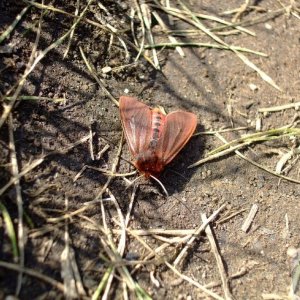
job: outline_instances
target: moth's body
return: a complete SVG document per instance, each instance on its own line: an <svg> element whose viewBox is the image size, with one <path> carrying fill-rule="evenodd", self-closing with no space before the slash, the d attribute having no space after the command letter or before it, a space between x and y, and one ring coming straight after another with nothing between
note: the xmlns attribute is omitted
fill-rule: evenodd
<svg viewBox="0 0 300 300"><path fill-rule="evenodd" d="M166 117L159 109L155 108L155 109L151 110L151 129L152 131L151 138L148 144L145 145L145 149L135 157L134 164L138 170L144 170L146 176L147 178L150 174L155 175L161 173L164 168L165 164L163 160L159 158L158 153L156 152L158 144L162 134L165 123L165 119Z"/></svg>
<svg viewBox="0 0 300 300"><path fill-rule="evenodd" d="M124 130L131 154L132 154L135 167L147 177L151 175L157 176L161 173L166 165L172 160L188 141L195 129L197 122L196 116L192 113L181 111L173 112L167 115L163 114L159 108L152 109L146 105L131 97L122 96L120 99L120 112Z"/></svg>

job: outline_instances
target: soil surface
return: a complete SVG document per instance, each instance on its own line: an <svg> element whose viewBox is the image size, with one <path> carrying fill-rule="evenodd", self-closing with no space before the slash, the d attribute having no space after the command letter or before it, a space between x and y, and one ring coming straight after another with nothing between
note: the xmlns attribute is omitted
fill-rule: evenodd
<svg viewBox="0 0 300 300"><path fill-rule="evenodd" d="M140 20L136 14L131 18L132 8L136 9L136 1L106 1L93 2L75 30L68 53L65 58L69 37L49 51L28 76L18 96L40 96L38 100L16 100L11 114L1 128L0 155L0 189L12 179L11 138L9 132L13 130L19 173L42 157L42 162L21 177L20 184L23 207L25 267L62 283L67 280L63 272L63 257L69 248L76 262L84 291L73 294L73 298L91 298L113 260L109 257L104 241L109 238L103 234L103 212L99 201L95 201L110 177L109 173L119 157L116 172L120 174L134 171L128 147L123 142L122 153L118 156L122 133L122 127L117 106L102 88L104 87L117 99L122 95L134 96L151 107L160 105L168 112L179 110L194 112L198 118L196 133L244 127L248 129L219 133L228 141L256 132L257 124L261 122L261 131L287 126L296 120L300 113L294 108L259 115L258 109L300 102L300 61L299 57L300 35L299 11L290 9L291 1L250 1L247 8L236 20L256 35L253 36L228 27L216 33L225 43L266 53L267 57L244 53L255 65L266 73L280 87L281 92L266 82L230 50L199 47L184 47L184 58L174 49L157 49L161 70L157 70L142 55L135 61L139 50L134 47L132 26L139 43L143 37ZM168 192L167 198L157 181L140 178L135 183L137 187L128 225L129 230L144 229L185 230L198 228L202 223L201 214L209 216L224 204L224 208L210 225L229 280L229 289L235 299L263 299L268 293L283 299L289 294L291 282L291 263L286 251L291 247L300 248L300 191L298 183L282 179L261 169L232 153L193 168L187 168L224 143L212 134L196 134L159 177ZM33 6L28 9L10 35L0 45L0 91L2 96L13 96L24 73L34 47L42 12L40 36L35 57L65 34L75 22L75 18L66 14ZM127 266L134 280L154 299L211 299L209 295L196 286L180 278L163 263L166 259L171 265L185 244L175 242L140 267ZM177 267L181 273L204 286L210 284L209 290L225 298L214 250L204 232L192 244L183 260ZM133 191L124 177L112 177L102 196L107 225L110 229L120 229L119 211L126 217ZM240 150L248 158L273 171L283 155L299 146L297 137L285 137L253 144ZM12 265L0 265L0 300L15 293L19 273L11 267L20 265L14 256L5 220L0 216L0 260ZM57 299L68 298L61 289L25 272L23 276L19 299ZM217 17L230 22L235 15L222 13L242 8L244 1L184 1L193 12ZM5 1L0 4L0 33L4 32L26 5L23 1ZM18 230L18 191L12 183L1 195L1 202L6 208L13 222L16 234ZM149 251L136 237L128 233L123 257L126 262L144 260ZM138 236L154 250L170 238L183 236L176 232L170 236L161 234ZM185 23L151 6L149 11L156 11L171 29L196 29ZM124 293L118 266L107 299L123 299ZM299 165L296 153L284 166L284 175L299 181ZM45 4L74 15L77 1L46 1ZM199 30L195 35L176 36L176 40L218 44ZM156 42L169 42L167 35L153 18L152 29ZM244 232L241 228L254 203L258 210L248 231ZM80 48L94 67L99 83L89 71L81 54ZM108 23L121 34L114 37L107 28ZM200 21L211 28L221 24L207 20ZM120 235L114 230L113 239L117 246ZM2 100L2 113L11 100ZM87 5L80 1L79 15ZM135 299L135 293L127 290L130 299ZM125 178L131 181L137 178L136 174ZM178 3L170 1L172 6L180 8ZM152 49L145 53L152 59ZM91 20L100 26L86 21Z"/></svg>

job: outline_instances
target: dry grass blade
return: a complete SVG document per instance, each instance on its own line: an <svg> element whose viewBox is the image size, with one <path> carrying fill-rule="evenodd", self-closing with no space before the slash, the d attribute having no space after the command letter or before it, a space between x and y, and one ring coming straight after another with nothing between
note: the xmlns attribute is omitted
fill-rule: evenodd
<svg viewBox="0 0 300 300"><path fill-rule="evenodd" d="M252 128L248 127L238 127L236 128L229 128L217 130L209 131L199 132L194 134L193 136L204 135L213 135L217 133L232 132L244 130L248 130Z"/></svg>
<svg viewBox="0 0 300 300"><path fill-rule="evenodd" d="M179 0L178 0L181 5L190 15L193 20L193 25L197 27L217 42L221 44L222 45L226 46L231 50L247 65L258 73L261 77L261 78L272 86L280 91L282 91L281 90L271 78L266 73L261 70L245 56L241 53L239 52L230 45L226 43L216 35L204 26L194 14Z"/></svg>
<svg viewBox="0 0 300 300"><path fill-rule="evenodd" d="M3 112L0 119L0 128L1 128L8 117L13 108L14 105L22 89L29 74L28 72L34 62L40 37L41 29L42 18L43 14L42 14L39 21L38 26L37 32L35 40L28 63L27 63L25 71L18 83L9 90L7 91L5 96L2 98L4 98L10 95L15 88L15 91L9 103L7 104L3 103Z"/></svg>
<svg viewBox="0 0 300 300"><path fill-rule="evenodd" d="M261 296L263 300L299 300L296 298L292 298L288 296L275 294L273 293L263 293Z"/></svg>
<svg viewBox="0 0 300 300"><path fill-rule="evenodd" d="M283 128L272 129L267 131L246 135L242 137L229 142L227 142L223 145L213 150L208 153L206 158L202 159L188 167L191 168L199 165L204 163L229 154L252 144L264 141L269 141L279 139L286 137L295 136L300 136L300 128L293 128L281 127ZM214 135L219 135L218 131Z"/></svg>
<svg viewBox="0 0 300 300"><path fill-rule="evenodd" d="M62 36L44 50L39 53L36 58L35 55L40 35L41 25L41 18L39 23L39 27L35 43L33 48L32 53L24 73L17 85L17 87L12 97L13 99L9 103L9 104L4 106L4 111L0 119L0 129L11 111L18 96L21 91L28 76L35 68L36 66L47 54L49 52L60 45L71 33L73 30L81 20L86 12L89 6L94 0L89 0L89 1L81 14L76 21L68 31L67 33ZM5 95L8 96L9 94Z"/></svg>
<svg viewBox="0 0 300 300"><path fill-rule="evenodd" d="M62 292L64 291L64 285L61 283L53 279L34 270L26 268L20 268L19 265L14 264L5 262L4 261L0 261L0 267L8 269L14 271L23 273L41 280L44 282L49 284L56 289Z"/></svg>
<svg viewBox="0 0 300 300"><path fill-rule="evenodd" d="M166 229L156 228L158 229L153 228L149 229L132 229L131 228L130 233L136 236L149 236L154 235L181 236L191 235L196 231L193 229ZM114 229L113 232L118 233L121 231L118 229Z"/></svg>
<svg viewBox="0 0 300 300"><path fill-rule="evenodd" d="M18 14L13 22L0 36L0 44L10 35L18 23L21 19L26 13L30 7L31 6L25 6L22 11Z"/></svg>
<svg viewBox="0 0 300 300"><path fill-rule="evenodd" d="M262 108L258 109L259 114L260 113L275 112L284 110L293 108L297 110L299 110L300 106L300 102L297 102L293 103L285 104L283 105L270 107L266 108Z"/></svg>
<svg viewBox="0 0 300 300"><path fill-rule="evenodd" d="M295 183L300 184L300 181L283 175L278 174L275 172L257 163L243 155L240 151L236 150L234 152L241 158L247 161L253 165L265 171L282 179ZM227 143L226 139L219 134L216 134L216 138L217 136L222 142Z"/></svg>
<svg viewBox="0 0 300 300"><path fill-rule="evenodd" d="M102 214L104 223L102 228L96 223L90 220L94 224L96 228L99 228L102 233L100 237L103 247L112 265L111 272L113 272L116 268L124 282L130 290L135 292L137 299L151 299L145 291L140 287L138 283L134 281L131 275L128 270L124 264L119 265L119 262L123 260L118 253L117 248L114 243L111 233L107 226L105 219L105 214L104 206L102 206ZM107 285L109 282L108 280L111 273L105 275L109 276L106 279ZM107 298L108 294L104 294L102 298ZM103 282L103 280L100 281Z"/></svg>
<svg viewBox="0 0 300 300"><path fill-rule="evenodd" d="M285 153L283 154L278 161L276 165L275 172L279 174L281 174L283 170L283 169L286 164L296 153L299 154L299 149L292 149Z"/></svg>
<svg viewBox="0 0 300 300"><path fill-rule="evenodd" d="M90 138L90 134L88 136L83 138L76 142L72 145L68 146L65 148L61 150L51 152L48 154L40 158L35 160L32 162L27 166L25 166L21 172L20 171L17 177L15 177L11 178L9 182L3 186L0 190L0 196L12 185L18 180L45 161L46 157L57 154L64 154L66 153L75 147L83 143Z"/></svg>
<svg viewBox="0 0 300 300"><path fill-rule="evenodd" d="M184 242L186 242L186 244L184 248L181 251L175 260L173 264L175 266L179 264L187 251L191 245L194 241L199 235L205 229L208 224L214 220L225 207L227 205L223 204L218 210L214 211L214 213L209 217L205 223L201 224L201 226L197 229L196 229L192 235L189 235L184 238Z"/></svg>
<svg viewBox="0 0 300 300"><path fill-rule="evenodd" d="M215 16L198 13L194 13L194 15L198 18L213 21L224 25L226 25L221 28L223 29L227 27L235 28L236 29L241 32L243 32L252 36L256 36L257 35L253 32L247 29L235 24L222 19ZM188 16L188 12L180 10L176 8L172 7L162 6L157 3L157 1L154 1L158 4L152 6L154 7L164 11L170 15L173 11L174 16L176 14L186 16ZM214 28L210 30L212 31L216 31Z"/></svg>
<svg viewBox="0 0 300 300"><path fill-rule="evenodd" d="M262 12L267 12L263 15L255 18L250 19L252 20L247 20L239 22L234 25L237 25L252 26L256 24L266 22L269 20L271 20L281 15L285 12L285 9L281 9L283 8L272 11L269 11L265 10ZM227 28L227 26L220 26L217 28L214 29L217 30L221 30L225 28Z"/></svg>
<svg viewBox="0 0 300 300"><path fill-rule="evenodd" d="M176 268L167 262L164 263L177 275L181 278L193 285L199 288L201 291L210 296L214 299L220 300L224 300L224 299L215 293L206 288L202 285L189 277L185 275L180 273Z"/></svg>
<svg viewBox="0 0 300 300"><path fill-rule="evenodd" d="M163 7L159 5L156 6L161 9L162 9L168 13L177 17L184 21L189 23L202 31L214 40L224 47L226 47L232 51L248 66L254 70L260 75L262 79L275 88L281 91L281 90L277 84L272 80L273 79L260 69L245 56L232 46L226 43L215 34L209 29L204 26L200 21L197 15L187 8L188 7L184 4L179 0L178 0L184 11L184 13L168 9L161 8Z"/></svg>
<svg viewBox="0 0 300 300"><path fill-rule="evenodd" d="M246 266L245 268L244 265L239 271L234 274L233 274L230 276L229 277L230 280L242 277L243 275L247 274L248 270ZM218 282L214 281L215 282L211 282L205 285L206 288L211 288L216 287L222 285L222 282Z"/></svg>
<svg viewBox="0 0 300 300"><path fill-rule="evenodd" d="M75 258L75 253L70 243L70 239L68 229L68 223L66 220L65 225L65 232L64 237L65 245L64 249L61 254L61 275L64 281L64 294L66 299L73 299L81 297L86 295ZM67 197L65 201L66 205L65 211L68 209L68 200Z"/></svg>
<svg viewBox="0 0 300 300"><path fill-rule="evenodd" d="M210 151L208 155L211 155L220 152L233 146L237 144L244 143L242 142L249 143L258 142L266 140L271 140L292 136L296 136L300 135L300 129L298 128L291 128L284 126L284 127L272 129L266 131L253 133L254 134L249 134L242 136L242 137L229 142L211 151Z"/></svg>
<svg viewBox="0 0 300 300"><path fill-rule="evenodd" d="M126 227L124 218L119 205L114 196L107 188L107 192L115 205L120 221L119 219L122 228L118 246L117 249L117 254L121 257L122 257L125 249L126 241ZM109 293L113 278L115 272L115 268L113 268L107 280L107 284L102 298L104 300L108 298ZM108 231L107 225L105 219L105 214L103 202L101 202L101 208L104 227ZM110 237L112 233L108 232L108 236ZM112 239L109 239L110 244L112 244Z"/></svg>
<svg viewBox="0 0 300 300"><path fill-rule="evenodd" d="M214 253L217 264L221 278L223 288L226 300L231 300L233 299L229 286L228 278L227 273L224 267L223 261L218 249L216 242L209 224L205 227L205 232L209 240L213 253ZM205 214L201 214L202 222L204 223L208 222Z"/></svg>
<svg viewBox="0 0 300 300"><path fill-rule="evenodd" d="M119 244L116 250L112 239L111 238L111 234L112 233L108 232L108 237L109 245L112 251L115 252L115 257L122 258L125 249L126 243L126 228L129 221L133 203L135 196L136 188L134 188L126 218L123 217L121 210L113 194L109 190L108 192L117 210L119 217L120 221L119 223L121 227L121 234L119 240ZM124 282L129 282L128 289L135 289L136 295L140 295L140 293L145 294L145 293L132 279L130 274L123 264L119 266L122 267L122 272L119 267L118 270L123 278ZM114 273L116 268L113 268L110 273L107 279L106 288L103 295L102 299L107 299L109 294L110 286L112 282ZM101 202L101 207L104 225L104 229L108 230L105 219L104 205ZM117 265L114 263L115 267Z"/></svg>
<svg viewBox="0 0 300 300"><path fill-rule="evenodd" d="M116 106L120 106L118 102L108 90L105 86L105 84L103 80L97 76L97 74L94 67L91 63L87 58L82 48L83 47L79 47L82 57L90 73L94 78L104 92L109 98Z"/></svg>
<svg viewBox="0 0 300 300"><path fill-rule="evenodd" d="M76 24L70 33L68 44L64 54L63 57L64 58L66 57L68 53L71 46L72 39L74 35L76 26ZM77 0L76 5L75 14L73 14L77 17L78 17L79 11L79 6L80 2L81 1Z"/></svg>
<svg viewBox="0 0 300 300"><path fill-rule="evenodd" d="M252 224L253 221L256 214L258 210L258 206L257 204L253 204L253 206L252 206L250 211L246 219L241 228L243 230L241 231L247 232Z"/></svg>
<svg viewBox="0 0 300 300"><path fill-rule="evenodd" d="M152 13L154 17L155 17L159 24L162 28L164 31L168 31L169 29L168 27L156 11L153 11ZM175 47L176 51L178 52L180 56L185 57L185 55L182 49L179 45L178 45L176 46ZM178 43L176 39L176 38L171 35L168 35L168 37L172 44L178 44ZM156 43L155 46L157 45ZM150 47L152 46L151 44Z"/></svg>
<svg viewBox="0 0 300 300"><path fill-rule="evenodd" d="M239 20L240 20L240 19L243 14L247 9L247 8L249 5L249 0L245 0L245 3L241 5L241 6L238 10L235 15L232 19L232 22L235 23Z"/></svg>
<svg viewBox="0 0 300 300"><path fill-rule="evenodd" d="M15 177L11 178L9 182L3 186L0 190L0 197L11 185L15 184L15 182L21 178L29 172L35 168L39 165L44 161L44 158L40 158L31 163L29 166L25 166L23 170L19 173L17 177Z"/></svg>
<svg viewBox="0 0 300 300"><path fill-rule="evenodd" d="M146 40L145 34L146 36L145 27L145 26L142 14L140 4L139 6L138 0L135 0L135 5L137 10L137 14L139 18L141 23L142 37L140 44L140 45L137 56L136 55L135 61L137 61L142 53L144 52L145 38ZM154 66L154 63L153 64Z"/></svg>
<svg viewBox="0 0 300 300"><path fill-rule="evenodd" d="M83 143L90 138L90 135L87 135L89 136L83 138L71 145L61 150L54 151L49 153L41 158L37 159L31 163L27 166L25 166L23 170L19 173L18 177L14 178L11 178L9 182L4 186L0 189L0 196L13 184L19 179L38 166L42 163L43 163L45 159L49 156L57 154L65 154L72 149L77 146Z"/></svg>
<svg viewBox="0 0 300 300"><path fill-rule="evenodd" d="M12 172L12 176L15 180L14 179L17 206L18 210L18 241L19 255L19 259L20 271L24 266L25 258L24 251L24 247L25 239L24 235L23 218L23 202L20 183L19 176L19 170L16 152L15 144L14 140L13 125L12 115L10 113L9 118L9 145L11 158ZM16 291L16 295L20 295L19 294L21 290L23 274L22 272L19 272L18 277Z"/></svg>
<svg viewBox="0 0 300 300"><path fill-rule="evenodd" d="M121 236L123 235L119 242L119 246L116 247L113 239L111 231L108 227L106 220L106 214L104 205L102 200L100 203L101 211L102 215L103 227L101 230L105 236L100 237L105 251L109 258L112 263L113 267L108 270L107 271L99 284L97 289L91 298L95 299L105 287L104 293L101 299L108 299L111 285L116 268L121 277L126 284L129 290L134 291L138 299L150 299L146 292L134 281L126 266L122 265L118 267L114 267L114 262L122 261L122 252L124 251L125 247L124 233L126 229L125 227L126 221L123 216L120 208L117 202L114 198L110 192L110 197L116 206L118 213L119 217L121 221L120 223L123 228L121 231ZM112 169L112 174L116 173L116 170L121 153L123 141L123 137L122 136L116 158L113 164ZM105 184L94 200L100 199L105 191L109 192L107 189L113 177L114 176L110 176ZM81 211L85 210L89 206L85 206ZM99 225L92 223L97 227ZM77 214L80 212L76 211L77 212L73 212Z"/></svg>
<svg viewBox="0 0 300 300"><path fill-rule="evenodd" d="M162 43L150 45L145 45L145 49L156 48L167 48L188 47L197 47L210 48L226 50L231 50L233 49L237 51L255 54L260 56L267 57L268 55L264 53L245 48L236 46L232 46L230 47L223 45L207 43L187 42L175 42L171 43Z"/></svg>
<svg viewBox="0 0 300 300"><path fill-rule="evenodd" d="M275 88L280 91L282 91L280 87L274 82L272 78L263 71L260 69L244 55L241 53L232 48L232 51L247 65L259 74L262 79Z"/></svg>
<svg viewBox="0 0 300 300"><path fill-rule="evenodd" d="M75 15L54 7L53 6L43 5L39 3L31 1L25 0L23 0L24 2L34 6L40 9L50 10L51 11L65 15L75 18L78 22L78 18L79 19L86 23L101 29L112 34L113 35L117 35L119 40L123 40L128 45L137 52L139 52L138 56L137 57L136 59L137 61L141 54L147 62L148 61L155 69L155 66L153 62L144 52L142 46L140 49L136 47L136 45L126 38L122 33L122 31L116 31L113 27L109 26L109 24L104 25L100 24L99 23L89 19L81 16L77 17ZM125 45L121 42L123 46Z"/></svg>
<svg viewBox="0 0 300 300"><path fill-rule="evenodd" d="M103 193L105 192L109 185L111 181L114 177L115 172L116 174L117 167L119 163L120 158L121 154L124 137L122 133L122 137L121 137L119 146L116 157L115 158L111 168L111 174L104 185L101 190L93 200L97 200L101 198L102 198Z"/></svg>
<svg viewBox="0 0 300 300"><path fill-rule="evenodd" d="M140 0L141 2L140 7L142 15L142 19L145 25L146 32L148 37L148 40L152 46L154 43L154 39L151 28L152 27L151 14L150 7L143 1L145 0ZM159 61L157 55L156 49L154 47L152 50L153 58L153 60L154 64L157 69L160 69L160 66Z"/></svg>
<svg viewBox="0 0 300 300"><path fill-rule="evenodd" d="M300 248L296 248L292 246L288 248L287 253L289 260L291 279L291 283L290 290L289 294L291 300L292 299L298 300L299 296L300 288Z"/></svg>
<svg viewBox="0 0 300 300"><path fill-rule="evenodd" d="M64 98L54 98L38 96L21 95L19 96L18 96L16 100L20 100L25 101L23 100L30 101L53 101L55 103L59 103L64 102L67 100ZM13 97L5 97L4 100L9 100L9 101L13 100Z"/></svg>

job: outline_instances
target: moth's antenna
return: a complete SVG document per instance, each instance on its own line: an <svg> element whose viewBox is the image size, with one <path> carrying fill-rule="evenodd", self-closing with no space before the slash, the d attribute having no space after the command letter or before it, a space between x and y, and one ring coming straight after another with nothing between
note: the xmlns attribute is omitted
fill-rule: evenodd
<svg viewBox="0 0 300 300"><path fill-rule="evenodd" d="M149 176L152 178L161 186L165 193L168 198L169 196L169 194L165 187L160 180L155 177L152 175ZM186 209L190 211L191 212L192 212L190 208L182 201L176 197L175 196L171 196L173 197L179 202L186 207ZM139 176L137 179L140 178Z"/></svg>
<svg viewBox="0 0 300 300"><path fill-rule="evenodd" d="M149 176L155 180L155 181L159 183L160 187L161 186L167 197L169 197L169 195L166 189L160 180L155 177L152 175ZM171 196L173 197L179 202L186 207L186 209L190 211L191 213L191 210L184 202L173 195Z"/></svg>
<svg viewBox="0 0 300 300"><path fill-rule="evenodd" d="M150 177L156 181L161 186L167 197L169 197L169 195L166 189L160 180L155 177L156 176L150 175Z"/></svg>
<svg viewBox="0 0 300 300"><path fill-rule="evenodd" d="M145 175L141 175L139 176L130 183L126 188L127 189L132 186L135 182L144 176Z"/></svg>

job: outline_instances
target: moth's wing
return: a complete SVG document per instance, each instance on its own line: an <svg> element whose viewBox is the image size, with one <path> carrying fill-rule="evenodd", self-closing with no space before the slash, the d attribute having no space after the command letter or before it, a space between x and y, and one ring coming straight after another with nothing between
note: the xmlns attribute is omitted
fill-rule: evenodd
<svg viewBox="0 0 300 300"><path fill-rule="evenodd" d="M188 141L194 132L196 128L197 122L197 116L193 113L182 111L177 111L167 114L164 128L160 139L157 146L157 152L158 156L162 158L165 164L167 164L173 160L173 159L178 153L185 145Z"/></svg>
<svg viewBox="0 0 300 300"><path fill-rule="evenodd" d="M152 112L151 108L132 97L121 96L119 102L119 106L120 114L127 142L129 146L130 151L133 157L135 157L149 145L151 136L152 126L151 127L152 119Z"/></svg>

